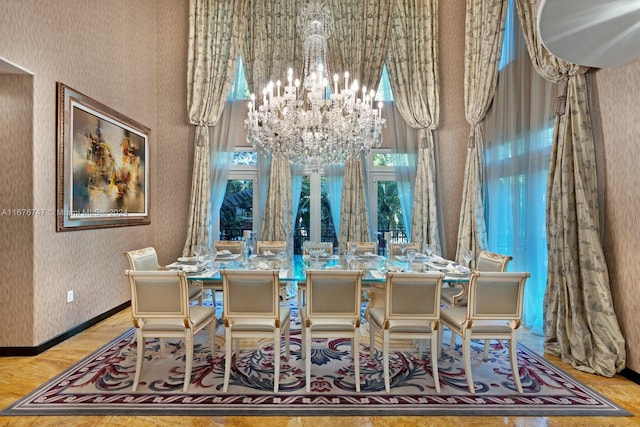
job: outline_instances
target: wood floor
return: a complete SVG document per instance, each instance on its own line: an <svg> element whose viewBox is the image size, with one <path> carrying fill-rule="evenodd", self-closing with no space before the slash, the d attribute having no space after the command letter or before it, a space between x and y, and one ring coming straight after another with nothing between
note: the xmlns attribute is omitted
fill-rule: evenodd
<svg viewBox="0 0 640 427"><path fill-rule="evenodd" d="M311 426L316 427L365 426L369 427L440 426L563 426L640 426L640 386L622 377L606 378L579 372L554 357L545 356L553 363L634 414L634 417L459 417L452 416L422 417L182 417L87 416L67 417L0 417L0 426L139 426L207 426L280 427ZM131 326L130 309L126 309L40 355L32 357L10 357L0 358L0 409L5 407L100 347L126 330ZM541 341L523 332L519 340L533 349L541 349Z"/></svg>

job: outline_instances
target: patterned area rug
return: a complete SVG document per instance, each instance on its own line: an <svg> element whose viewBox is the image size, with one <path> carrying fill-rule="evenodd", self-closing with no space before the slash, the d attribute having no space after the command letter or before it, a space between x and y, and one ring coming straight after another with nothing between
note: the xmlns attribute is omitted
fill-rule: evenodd
<svg viewBox="0 0 640 427"><path fill-rule="evenodd" d="M523 345L518 347L518 362L524 393L520 394L515 390L506 347L496 343L491 345L488 361L482 361L483 342L474 343L472 368L476 394L469 394L461 357L460 341L451 349L446 333L439 365L441 393L435 391L428 350L421 355L413 348L404 348L391 354L391 393L384 392L381 350L369 358L367 324L363 325L360 352L361 376L361 393L355 392L349 339L317 340L313 343L311 393L305 393L304 361L301 357L299 324L295 310L292 315L291 358L282 362L279 394L273 394L273 342L254 343L258 348L245 347L241 342L241 352L235 355L228 394L222 392L224 368L224 347L211 355L205 330L197 336L191 384L187 393L183 393L184 349L180 341L166 341L163 355L157 340L148 340L140 384L137 393L131 392L136 356L135 333L132 329L4 410L0 415L79 415L98 414L121 415L285 415L295 416L328 415L443 415L556 416L560 415L599 416L627 416L631 414L547 362ZM218 334L223 335L223 327L219 325Z"/></svg>

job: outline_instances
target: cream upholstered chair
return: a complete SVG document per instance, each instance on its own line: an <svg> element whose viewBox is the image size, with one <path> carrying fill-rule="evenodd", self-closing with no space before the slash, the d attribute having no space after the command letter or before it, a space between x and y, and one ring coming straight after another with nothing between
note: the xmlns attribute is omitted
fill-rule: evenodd
<svg viewBox="0 0 640 427"><path fill-rule="evenodd" d="M471 340L480 339L487 341L491 339L508 340L511 367L516 388L519 392L523 392L520 380L517 359L517 330L521 325L524 289L525 281L531 275L526 272L484 272L474 271L471 275L469 285L468 302L466 307L442 308L440 316L442 323L450 329L453 333L461 336L463 341L462 353L469 391L475 393L471 369Z"/></svg>
<svg viewBox="0 0 640 427"><path fill-rule="evenodd" d="M326 254L332 254L333 252L333 243L331 242L315 242L305 241L302 248L303 252L303 255L309 255L309 250L308 252L309 245L307 244L312 243L315 248L320 248L324 249Z"/></svg>
<svg viewBox="0 0 640 427"><path fill-rule="evenodd" d="M438 371L439 340L440 292L444 274L439 272L426 272L424 273L388 273L386 278L385 295L385 307L368 309L368 317L370 328L370 353L375 349L375 336L378 331L382 331L383 339L383 366L385 390L390 392L389 363L389 349L390 339L430 340L431 346L431 362L436 391L440 393L440 387Z"/></svg>
<svg viewBox="0 0 640 427"><path fill-rule="evenodd" d="M256 254L264 254L267 250L274 254L286 251L287 246L286 241L257 241Z"/></svg>
<svg viewBox="0 0 640 427"><path fill-rule="evenodd" d="M232 356L232 341L241 338L265 338L274 340L274 392L278 391L279 386L281 345L281 336L284 332L285 339L286 357L289 358L290 312L289 307L280 307L278 270L222 270L224 306L223 304L223 318L225 326L225 343L226 349L224 382L223 391L227 392L229 384Z"/></svg>
<svg viewBox="0 0 640 427"><path fill-rule="evenodd" d="M136 329L137 349L136 369L133 386L133 391L137 390L142 368L145 350L145 341L147 337L159 338L162 349L165 338L180 338L184 340L185 346L185 375L183 392L187 392L190 383L193 358L194 335L204 328L209 326L209 341L212 354L215 354L215 308L196 306L190 306L189 301L187 280L184 272L172 271L140 271L126 270L125 274L129 280L131 291L131 302L133 322Z"/></svg>
<svg viewBox="0 0 640 427"><path fill-rule="evenodd" d="M356 270L349 271L341 270L306 270L306 305L300 308L303 349L303 354L305 358L306 380L306 391L310 393L311 377L311 356L312 338L318 337L323 338L350 337L352 341L352 354L354 366L355 391L360 392L359 355L361 300L361 291L362 271Z"/></svg>
<svg viewBox="0 0 640 427"><path fill-rule="evenodd" d="M507 255L503 255L487 251L480 251L476 265L476 271L497 272L502 272L506 271L507 266L512 257ZM466 300L467 288L464 286L454 286L447 288L443 288L442 293L442 302L451 308L459 305L464 305Z"/></svg>
<svg viewBox="0 0 640 427"><path fill-rule="evenodd" d="M487 251L481 251L478 257L477 263L475 268L477 271L496 272L505 272L507 268L508 263L513 259L512 256L499 254Z"/></svg>
<svg viewBox="0 0 640 427"><path fill-rule="evenodd" d="M166 270L166 268L159 265L156 250L152 247L148 247L144 248L125 252L131 269L137 271L151 271ZM202 305L203 293L202 281L188 281L189 300L193 300L197 299L199 304Z"/></svg>
<svg viewBox="0 0 640 427"><path fill-rule="evenodd" d="M355 243L356 247L354 254L357 255L362 255L369 252L377 255L377 242L347 242L348 250Z"/></svg>
<svg viewBox="0 0 640 427"><path fill-rule="evenodd" d="M477 271L495 272L505 272L508 264L512 257L508 255L503 255L487 251L481 251L478 257L476 268ZM466 303L468 288L467 286L462 285L460 286L451 286L447 288L443 288L442 293L441 301L449 307L464 306ZM488 357L489 343L488 339L485 343L484 357L485 361ZM451 347L454 344L456 335L452 333L450 343Z"/></svg>
<svg viewBox="0 0 640 427"><path fill-rule="evenodd" d="M231 254L243 254L243 249L244 241L240 240L218 240L214 242L214 249L219 252L224 250L228 250Z"/></svg>
<svg viewBox="0 0 640 427"><path fill-rule="evenodd" d="M399 243L391 242L390 245L390 255L393 256L402 255L402 251L400 249L400 245ZM419 245L416 243L405 243L405 247L408 251L408 249L413 249L417 251L419 251Z"/></svg>

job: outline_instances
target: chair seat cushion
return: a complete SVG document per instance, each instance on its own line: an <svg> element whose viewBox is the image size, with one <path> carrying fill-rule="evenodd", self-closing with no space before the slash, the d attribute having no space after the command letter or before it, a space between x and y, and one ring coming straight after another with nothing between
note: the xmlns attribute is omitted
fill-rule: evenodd
<svg viewBox="0 0 640 427"><path fill-rule="evenodd" d="M453 298L460 294L463 290L462 288L458 287L452 287L448 288L441 288L441 300L446 304L450 306L458 305L462 305L466 304L466 296L462 301L455 302Z"/></svg>
<svg viewBox="0 0 640 427"><path fill-rule="evenodd" d="M430 334L432 331L431 326L431 321L410 320L392 319L389 322L389 330L391 333L402 334ZM384 308L375 308L369 310L369 319L373 322L381 329L383 328L385 322L384 315Z"/></svg>
<svg viewBox="0 0 640 427"><path fill-rule="evenodd" d="M456 307L452 308L442 308L440 315L441 320L450 326L452 326L459 330L462 326L466 319L467 307Z"/></svg>
<svg viewBox="0 0 640 427"><path fill-rule="evenodd" d="M242 319L230 319L231 327L232 331L251 331L272 332L275 328L275 319L268 319L264 318L260 319L253 319L246 318ZM280 307L280 328L283 329L290 321L290 307Z"/></svg>

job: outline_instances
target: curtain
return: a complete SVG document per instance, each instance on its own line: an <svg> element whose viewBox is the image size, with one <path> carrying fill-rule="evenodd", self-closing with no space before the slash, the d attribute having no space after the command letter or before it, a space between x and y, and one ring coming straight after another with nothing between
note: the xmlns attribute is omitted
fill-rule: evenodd
<svg viewBox="0 0 640 427"><path fill-rule="evenodd" d="M302 189L302 185L304 174L304 165L300 164L291 164L291 169L292 207L292 219L291 226L295 229L295 222L297 218L298 210L300 202L301 193ZM293 249L293 245L289 247Z"/></svg>
<svg viewBox="0 0 640 427"><path fill-rule="evenodd" d="M332 219L336 236L339 236L340 228L340 215L342 196L343 183L344 169L344 165L335 164L333 165L325 165L324 170L324 174L327 178L327 190L326 192L331 212Z"/></svg>
<svg viewBox="0 0 640 427"><path fill-rule="evenodd" d="M368 221L364 183L363 178L363 168L361 159L351 156L345 161L343 188L343 195L341 204L340 215L341 221L338 241L341 253L345 250L348 242L351 241L361 242L370 240L368 226Z"/></svg>
<svg viewBox="0 0 640 427"><path fill-rule="evenodd" d="M244 46L246 76L251 92L260 91L271 80L285 79L289 67L300 71L302 62L301 48L302 44L296 30L296 20L299 8L299 2L295 0L250 0L251 14L248 18L248 31ZM262 216L262 224L259 239L264 240L287 240L289 247L293 247L292 212L292 189L291 172L288 161L272 157L265 202L259 205L265 206ZM261 166L265 171L266 164Z"/></svg>
<svg viewBox="0 0 640 427"><path fill-rule="evenodd" d="M542 335L543 300L547 275L546 218L545 210L547 181L553 124L554 84L546 81L535 72L530 61L521 27L517 18L514 1L510 0L506 21L500 71L493 103L485 119L485 164L487 239L488 249L494 252L514 256L509 265L509 271L528 271L531 275L525 288L523 325Z"/></svg>
<svg viewBox="0 0 640 427"><path fill-rule="evenodd" d="M212 0L190 0L187 72L187 102L189 123L196 126L194 136L194 160L187 236L183 251L183 256L191 255L194 245L211 245L210 169L209 138L209 127L216 124L222 112L227 95L233 83L236 60L239 53L240 40L246 29L246 0L235 0L224 2Z"/></svg>
<svg viewBox="0 0 640 427"><path fill-rule="evenodd" d="M486 247L486 228L484 218L483 192L484 184L483 159L484 145L482 122L493 99L498 73L498 66L501 50L507 6L507 0L468 0L467 5L465 27L465 82L464 86L465 116L471 128L466 160L456 255L458 261L466 250L472 250L474 254L472 260L476 258L479 251Z"/></svg>
<svg viewBox="0 0 640 427"><path fill-rule="evenodd" d="M390 146L393 157L394 171L402 213L406 236L411 236L411 216L414 197L414 189L416 182L416 167L420 140L418 131L409 126L402 116L397 107L395 102L386 102L384 111L387 130L390 136Z"/></svg>
<svg viewBox="0 0 640 427"><path fill-rule="evenodd" d="M281 79L284 85L288 69L292 68L295 75L301 75L303 58L302 51L302 40L296 29L297 16L301 5L300 0L249 0L251 12L248 17L248 29L243 50L244 54L246 76L250 90L260 99L260 93L269 81Z"/></svg>
<svg viewBox="0 0 640 427"><path fill-rule="evenodd" d="M329 54L327 68L331 74L348 71L352 80L357 79L361 87L374 88L379 82L388 47L391 27L391 16L394 1L362 0L329 0L334 19L334 33L329 39ZM340 213L339 240L340 248L344 249L347 240L369 241L367 200L363 170L362 159L354 158L345 161L345 172ZM350 180L357 179L361 182L355 183ZM361 163L356 167L355 162ZM367 225L363 230L362 224Z"/></svg>
<svg viewBox="0 0 640 427"><path fill-rule="evenodd" d="M218 122L212 129L210 145L211 149L211 212L215 215L220 212L221 207L223 203L232 162L232 156L235 149L235 142L241 138L240 134L243 133L243 129L237 127L237 123L246 115L246 101L228 101ZM212 216L212 235L215 241L219 238L219 222Z"/></svg>
<svg viewBox="0 0 640 427"><path fill-rule="evenodd" d="M293 247L292 233L293 229L292 225L291 190L291 174L290 163L288 159L284 159L278 156L274 156L271 160L269 183L266 200L266 204L263 215L262 229L260 235L260 240L275 240L286 241L289 248Z"/></svg>
<svg viewBox="0 0 640 427"><path fill-rule="evenodd" d="M401 187L410 182L414 187L412 192L404 190L404 194L413 194L412 199L400 196L403 207L403 215L411 211L411 221L405 216L405 227L411 241L418 244L421 248L430 243L435 244L437 253L441 253L436 195L435 149L433 135L433 130L437 129L439 120L438 29L438 0L397 0L394 7L390 43L387 59L389 77L398 110L407 124L421 133L417 164L413 163L410 156L415 152L406 145L402 146L399 139L393 151L406 153L404 160L399 156L400 164L396 169L399 193L401 194ZM408 167L416 168L413 179L407 179L407 174L402 171Z"/></svg>
<svg viewBox="0 0 640 427"><path fill-rule="evenodd" d="M543 302L546 308L544 315L545 351L555 355L579 370L610 377L624 369L626 362L625 343L613 308L607 267L600 238L600 227L594 142L588 103L588 90L585 75L588 69L569 63L554 56L544 48L537 35L535 3L524 0L516 0L517 7L530 57L536 70L547 80L559 83L547 195L548 280Z"/></svg>

